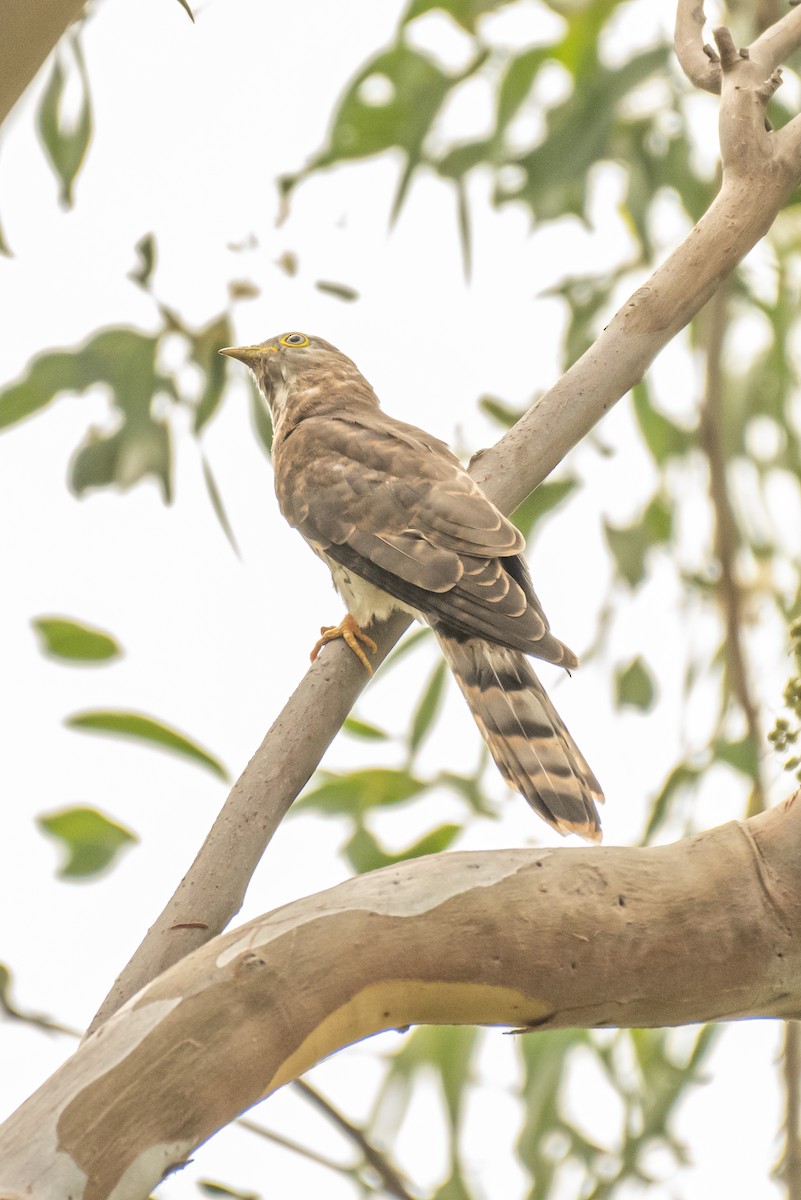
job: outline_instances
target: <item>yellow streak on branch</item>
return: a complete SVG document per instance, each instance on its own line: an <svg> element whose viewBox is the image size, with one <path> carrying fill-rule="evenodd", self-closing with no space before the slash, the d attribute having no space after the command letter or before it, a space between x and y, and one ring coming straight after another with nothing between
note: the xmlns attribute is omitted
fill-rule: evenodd
<svg viewBox="0 0 801 1200"><path fill-rule="evenodd" d="M304 1041L279 1067L267 1085L264 1097L298 1077L322 1059L342 1047L376 1033L391 1029L403 1030L410 1024L433 1024L507 1025L516 1028L536 1025L551 1013L551 1006L515 988L467 982L429 982L404 979L383 981L365 988L323 1019Z"/></svg>

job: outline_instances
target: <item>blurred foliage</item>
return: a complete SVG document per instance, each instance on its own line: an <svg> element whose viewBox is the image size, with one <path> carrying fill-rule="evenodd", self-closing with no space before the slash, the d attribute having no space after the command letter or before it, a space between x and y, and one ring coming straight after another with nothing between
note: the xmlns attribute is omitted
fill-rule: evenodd
<svg viewBox="0 0 801 1200"><path fill-rule="evenodd" d="M219 760L185 735L156 719L139 713L126 711L92 710L71 715L65 719L65 725L72 729L134 739L153 747L167 750L206 768L224 782L229 781L228 773Z"/></svg>
<svg viewBox="0 0 801 1200"><path fill-rule="evenodd" d="M72 208L74 197L74 185L87 153L92 135L93 122L89 82L80 42L79 27L73 27L63 39L54 52L50 76L39 106L37 117L38 130L47 156L59 182L59 200L64 208ZM79 94L79 105L76 116L65 115L65 97L71 85L76 87Z"/></svg>
<svg viewBox="0 0 801 1200"><path fill-rule="evenodd" d="M40 636L42 651L52 658L66 660L72 665L79 663L91 664L110 661L121 656L122 650L116 640L107 633L66 617L39 617L32 621L33 627Z"/></svg>
<svg viewBox="0 0 801 1200"><path fill-rule="evenodd" d="M795 674L790 677L784 691L784 704L791 717L778 717L772 730L768 736L776 751L783 755L791 752L784 765L786 771L792 772L797 780L801 783L801 620L796 620L790 628L791 651L794 660Z"/></svg>
<svg viewBox="0 0 801 1200"><path fill-rule="evenodd" d="M68 484L77 496L108 486L123 491L150 477L156 481L166 502L173 500L175 460L173 424L188 409L212 509L235 549L236 543L210 463L202 448L203 435L223 402L226 377L225 361L217 351L234 340L228 313L217 315L200 328L193 328L153 297L160 328L153 333L118 327L98 331L79 347L43 353L32 361L23 377L0 392L0 432L43 412L67 394L100 394L108 401L108 416L101 426L91 425L72 458ZM136 244L137 264L128 277L149 294L156 261L155 237L149 233ZM254 401L254 422L258 440L269 453L271 428L263 406ZM194 372L191 384L181 379L187 366Z"/></svg>
<svg viewBox="0 0 801 1200"><path fill-rule="evenodd" d="M345 86L324 144L305 166L278 183L285 202L312 176L388 152L400 162L397 186L386 210L396 220L418 176L432 173L451 189L465 261L471 257L471 181L488 179L493 205L520 207L540 231L568 218L590 226L597 178L611 165L621 188L616 209L630 236L626 259L603 272L562 279L544 294L564 304L563 364L576 361L675 234L704 213L718 186L698 113L703 104L675 68L667 24L643 43L637 27L643 10L623 0L551 0L541 5L542 33L511 46L496 19L523 12L525 0L409 0L391 44L378 51ZM655 784L643 816L642 841L673 837L693 828L693 806L712 769L725 768L748 796L764 769L766 742L747 727L732 680L725 591L714 550L715 498L708 493L708 463L697 432L701 396L679 396L653 374L633 388L630 416L653 480L648 496L621 517L600 513L599 530L611 561L607 595L599 597L600 631L592 651L609 667L611 701L624 720L658 719L661 693L650 662L629 647L617 658L609 647L610 612L624 622L649 585L669 578L680 594L687 622L702 616L715 635L676 646L688 710L703 686L717 688L708 732L688 731L682 755ZM731 285L724 352L713 364L721 379L725 483L736 526L736 584L748 617L768 611L792 629L795 669L770 741L801 779L801 541L797 518L801 496L801 389L799 383L801 232L798 204L791 202L767 236L763 262L741 267ZM656 1030L598 1033L576 1029L517 1037L523 1123L516 1148L532 1200L571 1194L586 1200L640 1194L653 1187L653 1151L674 1172L687 1158L672 1126L681 1103L701 1080L716 1031L709 1027L678 1034ZM123 490L151 477L168 501L174 492L173 416L189 409L213 512L232 543L234 535L201 442L223 400L225 368L215 351L233 340L227 312L192 330L156 298L156 331L113 328L96 332L78 348L41 354L19 381L0 394L0 430L47 409L61 396L101 389L111 407L103 428L89 430L73 458L69 484L78 496L105 486ZM420 654L420 698L397 734L352 716L345 728L367 754L396 754L396 763L319 773L293 811L318 813L340 823L343 853L354 871L363 871L450 846L471 817L495 814L484 783L485 756L470 769L426 771L424 763L441 715L448 677ZM437 1200L469 1200L480 1194L463 1136L466 1110L482 1080L478 1054L490 1035L473 1029L420 1027L409 1034L387 1063L364 1133L376 1142L390 1142L423 1089L435 1087L449 1134L449 1161ZM77 41L72 41L55 60L40 110L39 129L60 183L61 200L69 204L91 134L89 90ZM71 719L72 726L147 738L222 771L213 756L149 717L102 711ZM580 498L583 480L578 465L569 462L523 504L514 518L529 540L537 538L541 524ZM574 1083L588 1071L608 1088L616 1133L606 1141L591 1136ZM471 87L491 97L490 120L456 140L449 133L449 113ZM464 50L459 67L451 67L423 47L429 19L448 22ZM382 821L410 803L422 815L418 839L393 849ZM155 236L141 238L130 278L150 295L157 261ZM505 430L522 414L502 396L480 398L483 415ZM202 383L190 393L166 352L176 334ZM457 820L426 819L423 801L438 790L457 805ZM688 352L702 368L714 353L702 318L690 333ZM432 643L420 630L393 652L381 676ZM82 99L76 123L63 119L66 72L74 73ZM269 453L270 422L251 388L255 436ZM68 657L68 630L39 629L49 653ZM359 299L349 285L318 281L317 287L344 302ZM778 127L790 116L780 96L771 103L771 121ZM750 10L739 10L738 38L748 41ZM686 529L696 532L704 550L688 553ZM278 267L294 275L298 260L286 253ZM247 281L236 281L231 296L254 294ZM209 1184L219 1194L247 1194Z"/></svg>
<svg viewBox="0 0 801 1200"><path fill-rule="evenodd" d="M66 860L59 869L60 877L66 879L85 878L96 875L106 869L117 857L122 848L137 840L133 833L93 808L77 807L39 816L37 823L43 831L60 842L67 851Z"/></svg>
<svg viewBox="0 0 801 1200"><path fill-rule="evenodd" d="M4 963L0 961L0 1015L11 1020L23 1022L49 1033L67 1033L79 1037L76 1033L44 1014L34 1013L20 1007L14 1000L12 995L13 983L13 975L9 967Z"/></svg>

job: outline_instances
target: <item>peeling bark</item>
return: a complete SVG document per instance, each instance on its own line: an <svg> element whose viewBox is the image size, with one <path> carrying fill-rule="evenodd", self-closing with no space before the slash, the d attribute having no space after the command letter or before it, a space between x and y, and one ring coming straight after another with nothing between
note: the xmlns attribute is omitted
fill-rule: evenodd
<svg viewBox="0 0 801 1200"><path fill-rule="evenodd" d="M801 793L775 810L666 847L495 851L436 855L365 875L286 906L215 939L177 964L126 1004L0 1129L0 1200L24 1195L29 1200L143 1200L164 1174L231 1119L332 1052L379 1031L423 1023L502 1025L525 1031L570 1027L659 1027L704 1021L801 1016L801 889L797 888L801 845Z"/></svg>

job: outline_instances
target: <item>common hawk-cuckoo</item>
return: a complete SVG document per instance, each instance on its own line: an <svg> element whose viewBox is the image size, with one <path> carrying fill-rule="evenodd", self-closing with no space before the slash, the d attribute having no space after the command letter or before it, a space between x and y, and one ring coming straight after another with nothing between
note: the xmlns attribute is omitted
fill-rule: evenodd
<svg viewBox="0 0 801 1200"><path fill-rule="evenodd" d="M525 656L532 655L567 668L577 665L576 656L551 634L523 558L524 538L484 494L443 442L382 412L373 389L348 357L320 338L294 331L256 345L222 350L249 366L270 408L274 428L273 455L276 493L281 511L328 566L349 613L340 626L325 630L312 655L331 637L343 637L370 671L364 648L376 648L362 628L400 608L431 626L502 776L556 830L601 840L597 803L604 799L598 782L549 699Z"/></svg>

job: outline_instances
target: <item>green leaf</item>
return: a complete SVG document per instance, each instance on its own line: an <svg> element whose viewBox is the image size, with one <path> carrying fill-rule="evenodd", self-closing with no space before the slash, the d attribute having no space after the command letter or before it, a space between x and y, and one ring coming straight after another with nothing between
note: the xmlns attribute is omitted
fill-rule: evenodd
<svg viewBox="0 0 801 1200"><path fill-rule="evenodd" d="M537 47L524 52L512 60L508 66L501 81L497 96L497 108L495 137L501 135L529 95L536 76L541 66L551 55L549 47Z"/></svg>
<svg viewBox="0 0 801 1200"><path fill-rule="evenodd" d="M65 1033L72 1036L78 1036L75 1031L57 1022L45 1015L24 1010L18 1007L12 996L13 974L5 963L0 962L0 1011L5 1017L27 1023L46 1032L56 1032Z"/></svg>
<svg viewBox="0 0 801 1200"><path fill-rule="evenodd" d="M61 878L85 878L100 873L114 861L123 847L137 841L136 835L116 822L92 808L72 808L41 816L36 821L42 830L62 843L67 851L67 859L57 872Z"/></svg>
<svg viewBox="0 0 801 1200"><path fill-rule="evenodd" d="M390 653L382 666L382 675L386 674L388 668L395 665L423 642L427 642L431 636L429 626L413 628L406 634L398 645Z"/></svg>
<svg viewBox="0 0 801 1200"><path fill-rule="evenodd" d="M359 826L343 847L343 852L352 869L358 873L363 874L390 865L391 857L380 847L376 838L364 826Z"/></svg>
<svg viewBox="0 0 801 1200"><path fill-rule="evenodd" d="M655 687L651 674L641 657L636 657L627 667L618 669L615 676L616 702L618 707L628 706L637 708L643 711L648 711L653 705L655 697Z"/></svg>
<svg viewBox="0 0 801 1200"><path fill-rule="evenodd" d="M148 716L128 711L93 710L71 715L64 720L68 728L132 738L177 754L205 767L222 780L227 781L229 777L227 771L217 759L185 735L157 720Z"/></svg>
<svg viewBox="0 0 801 1200"><path fill-rule="evenodd" d="M208 494L215 514L222 529L237 557L241 558L241 554L218 487L209 463L205 454L201 454L202 471Z"/></svg>
<svg viewBox="0 0 801 1200"><path fill-rule="evenodd" d="M252 421L258 442L267 455L271 456L273 436L273 428L270 414L265 402L254 381L251 377L249 381L251 404L250 408Z"/></svg>
<svg viewBox="0 0 801 1200"><path fill-rule="evenodd" d="M394 806L422 793L430 786L407 771L387 768L370 768L352 772L346 776L323 771L318 774L323 780L302 796L293 807L292 812L314 810L329 815L358 815L373 808Z"/></svg>
<svg viewBox="0 0 801 1200"><path fill-rule="evenodd" d="M628 527L616 527L604 521L606 539L619 573L633 589L644 579L646 554L652 547L669 540L672 530L672 519L670 511L662 498L656 495L648 504L639 521Z"/></svg>
<svg viewBox="0 0 801 1200"><path fill-rule="evenodd" d="M457 204L457 223L465 280L469 282L472 272L472 241L470 212L464 179L460 177L455 180Z"/></svg>
<svg viewBox="0 0 801 1200"><path fill-rule="evenodd" d="M176 0L180 5L189 16L193 24L195 23L195 18L191 8L187 0Z"/></svg>
<svg viewBox="0 0 801 1200"><path fill-rule="evenodd" d="M0 226L0 255L7 257L13 257L11 249L5 235L1 223Z"/></svg>
<svg viewBox="0 0 801 1200"><path fill-rule="evenodd" d="M214 1197L226 1197L230 1200L261 1200L261 1194L256 1192L234 1189L226 1185L207 1180L199 1180L197 1184L198 1190L203 1194ZM179 0L180 4L184 0Z"/></svg>
<svg viewBox="0 0 801 1200"><path fill-rule="evenodd" d="M533 528L544 516L557 507L574 491L578 483L577 479L571 477L563 480L547 481L540 484L515 511L512 516L513 522L528 539Z"/></svg>
<svg viewBox="0 0 801 1200"><path fill-rule="evenodd" d="M347 285L321 280L314 283L317 290L341 300L345 302L351 302L359 299L359 294L357 290Z"/></svg>
<svg viewBox="0 0 801 1200"><path fill-rule="evenodd" d="M574 14L569 36L557 47L550 47L548 57L563 62L575 77L576 85L568 99L552 108L547 114L547 135L534 149L512 159L523 172L523 180L497 186L496 197L499 204L522 199L542 221L563 217L569 212L584 217L589 193L586 184L588 173L596 163L609 159L624 158L626 148L615 145L619 135L618 104L639 84L667 68L668 50L664 45L638 54L617 68L608 69L599 62L595 42L587 37L591 23L588 10L584 6Z"/></svg>
<svg viewBox="0 0 801 1200"><path fill-rule="evenodd" d="M156 248L155 237L154 233L147 233L136 243L135 251L139 260L136 267L127 276L145 290L149 290L150 281L155 266L156 256Z"/></svg>
<svg viewBox="0 0 801 1200"><path fill-rule="evenodd" d="M467 1102L469 1094L467 1085L474 1072L474 1056L482 1035L476 1027L464 1025L446 1026L420 1026L411 1033L401 1049L390 1061L378 1103L400 1083L423 1073L430 1076L432 1070L438 1076L451 1121L452 1128L456 1128L462 1110Z"/></svg>
<svg viewBox="0 0 801 1200"><path fill-rule="evenodd" d="M726 763L745 776L750 780L757 780L759 771L758 754L753 741L749 735L745 735L741 740L734 742L718 739L713 743L713 753L717 759Z"/></svg>
<svg viewBox="0 0 801 1200"><path fill-rule="evenodd" d="M676 795L694 786L704 771L700 768L681 763L670 772L661 789L653 802L649 818L643 838L644 845L649 843L669 817L672 803Z"/></svg>
<svg viewBox="0 0 801 1200"><path fill-rule="evenodd" d="M0 430L47 408L57 397L69 392L81 392L100 384L110 391L115 411L106 430L91 429L72 461L71 485L78 495L90 488L112 485L128 489L148 475L156 476L166 501L172 498L172 453L168 426L152 415L153 400L160 394L176 399L173 381L157 369L159 338L124 328L101 330L84 345L74 350L49 352L33 360L24 377L0 394Z"/></svg>
<svg viewBox="0 0 801 1200"><path fill-rule="evenodd" d="M618 572L633 589L644 579L645 567L645 556L648 545L640 524L624 528L615 527L605 521L604 528L607 543L614 559Z"/></svg>
<svg viewBox="0 0 801 1200"><path fill-rule="evenodd" d="M476 32L476 24L479 18L486 13L492 12L510 1L508 0L491 0L413 0L402 17L402 24L407 25L420 16L433 10L446 11L463 29L472 34Z"/></svg>
<svg viewBox="0 0 801 1200"><path fill-rule="evenodd" d="M465 776L456 774L452 772L440 772L434 782L439 785L449 788L466 801L472 810L479 815L495 819L499 816L498 809L488 803L480 783L480 778L483 768L480 764L475 776ZM490 757L486 751L484 762Z"/></svg>
<svg viewBox="0 0 801 1200"><path fill-rule="evenodd" d="M32 619L32 625L41 638L43 652L55 658L75 662L92 663L103 662L122 656L122 650L118 642L110 635L96 628L80 623L69 618L51 616Z"/></svg>
<svg viewBox="0 0 801 1200"><path fill-rule="evenodd" d="M412 859L442 852L447 849L462 831L462 826L455 824L443 824L400 852L392 853L385 850L376 837L360 824L343 848L343 852L354 870L360 873L365 873Z"/></svg>
<svg viewBox="0 0 801 1200"><path fill-rule="evenodd" d="M479 409L485 413L498 423L502 428L511 428L525 414L526 408L514 408L496 397L489 395L485 395L479 398L478 405Z"/></svg>
<svg viewBox="0 0 801 1200"><path fill-rule="evenodd" d="M78 37L72 32L64 38L56 50L51 75L40 104L37 121L39 132L51 163L60 183L59 201L66 208L72 207L74 183L85 157L92 134L92 115L89 82ZM79 113L75 122L66 122L62 112L62 106L68 78L61 58L68 48L71 52L74 70L81 96Z"/></svg>
<svg viewBox="0 0 801 1200"><path fill-rule="evenodd" d="M685 455L697 442L697 435L681 429L666 417L653 408L650 400L649 389L645 382L641 382L632 389L634 409L637 420L645 442L657 465L661 466L669 457Z"/></svg>
<svg viewBox="0 0 801 1200"><path fill-rule="evenodd" d="M419 857L423 857L445 851L461 833L463 828L460 824L452 823L444 823L438 827L422 837L394 857L394 861L398 862Z"/></svg>
<svg viewBox="0 0 801 1200"><path fill-rule="evenodd" d="M327 146L298 175L282 177L278 184L284 199L307 175L337 163L371 156L393 148L400 149L405 160L394 210L399 209L412 174L421 161L423 143L449 91L459 80L446 74L431 59L399 41L396 45L372 59L347 87L336 111Z"/></svg>
<svg viewBox="0 0 801 1200"><path fill-rule="evenodd" d="M343 731L357 738L369 741L384 741L389 739L389 735L385 731L378 727L354 717L347 717L343 725Z"/></svg>
<svg viewBox="0 0 801 1200"><path fill-rule="evenodd" d="M200 433L218 410L223 395L226 377L226 361L219 353L220 348L231 344L233 340L233 331L227 314L223 313L212 320L197 333L185 332L192 344L191 360L201 369L205 377L205 387L195 408L194 429L195 433Z"/></svg>
<svg viewBox="0 0 801 1200"><path fill-rule="evenodd" d="M451 1173L444 1183L440 1186L434 1194L431 1200L475 1200L475 1193L467 1185L463 1175L458 1166L458 1162L452 1160L451 1167Z"/></svg>
<svg viewBox="0 0 801 1200"><path fill-rule="evenodd" d="M413 715L408 742L412 754L417 750L432 726L441 707L443 688L446 676L447 668L446 662L442 659L436 664Z"/></svg>

